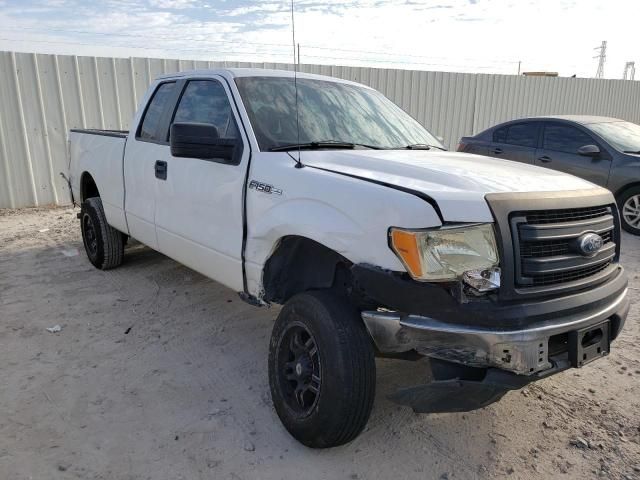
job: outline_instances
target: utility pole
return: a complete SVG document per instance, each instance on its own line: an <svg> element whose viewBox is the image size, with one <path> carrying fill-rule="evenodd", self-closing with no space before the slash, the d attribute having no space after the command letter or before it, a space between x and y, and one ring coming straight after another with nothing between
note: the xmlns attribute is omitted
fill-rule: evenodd
<svg viewBox="0 0 640 480"><path fill-rule="evenodd" d="M298 42L297 47L297 58L298 68L300 65L300 45Z"/></svg>
<svg viewBox="0 0 640 480"><path fill-rule="evenodd" d="M521 70L521 61L518 61L518 73L517 73L519 77Z"/></svg>
<svg viewBox="0 0 640 480"><path fill-rule="evenodd" d="M601 47L595 47L594 50L599 50L599 54L592 58L598 58L599 60L596 74L594 78L603 78L604 72L604 64L606 59L606 55L607 41L602 41Z"/></svg>
<svg viewBox="0 0 640 480"><path fill-rule="evenodd" d="M626 62L623 77L623 79L627 79L634 80L635 74L635 62L631 61L630 62Z"/></svg>

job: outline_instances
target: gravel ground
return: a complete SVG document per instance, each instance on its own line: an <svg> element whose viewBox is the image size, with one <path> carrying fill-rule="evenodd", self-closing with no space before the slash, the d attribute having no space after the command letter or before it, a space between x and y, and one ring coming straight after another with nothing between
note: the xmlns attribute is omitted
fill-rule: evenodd
<svg viewBox="0 0 640 480"><path fill-rule="evenodd" d="M579 370L572 370L507 395L498 404L467 414L419 415L385 399L396 386L416 381L428 373L426 361L411 363L394 360L378 360L378 391L373 413L364 434L345 447L322 451L309 450L292 439L282 427L270 403L266 366L268 339L278 309L254 308L240 301L235 293L139 244L129 245L122 267L105 273L94 269L85 257L73 208L0 210L0 479L141 479L420 478L424 479L509 478L640 478L640 331L637 306L640 239L626 235L623 240L623 261L631 277L632 310L625 329L609 357ZM50 333L45 328L61 325L60 333Z"/></svg>

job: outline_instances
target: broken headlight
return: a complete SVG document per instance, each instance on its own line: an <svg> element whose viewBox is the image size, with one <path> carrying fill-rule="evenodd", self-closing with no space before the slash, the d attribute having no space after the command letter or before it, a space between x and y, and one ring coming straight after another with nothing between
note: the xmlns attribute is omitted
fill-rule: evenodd
<svg viewBox="0 0 640 480"><path fill-rule="evenodd" d="M415 280L437 282L460 280L480 291L492 290L499 287L500 276L498 251L493 226L489 223L431 230L417 230L390 228L390 246L402 262L409 273Z"/></svg>

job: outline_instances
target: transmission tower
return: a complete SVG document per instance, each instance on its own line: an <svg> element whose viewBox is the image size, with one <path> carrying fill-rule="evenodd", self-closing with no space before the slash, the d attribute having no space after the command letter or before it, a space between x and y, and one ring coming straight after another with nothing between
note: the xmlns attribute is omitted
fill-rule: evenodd
<svg viewBox="0 0 640 480"><path fill-rule="evenodd" d="M595 78L602 78L604 74L604 64L606 59L606 55L607 41L602 41L601 46L593 49L595 50L599 50L599 55L592 58L599 58L598 66Z"/></svg>
<svg viewBox="0 0 640 480"><path fill-rule="evenodd" d="M634 80L635 74L635 62L631 61L630 62L626 62L623 77L623 79L627 79Z"/></svg>

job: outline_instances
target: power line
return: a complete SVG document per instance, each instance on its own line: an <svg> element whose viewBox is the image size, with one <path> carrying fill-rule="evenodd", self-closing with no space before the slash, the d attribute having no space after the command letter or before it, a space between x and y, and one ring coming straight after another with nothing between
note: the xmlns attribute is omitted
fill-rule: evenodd
<svg viewBox="0 0 640 480"><path fill-rule="evenodd" d="M44 28L27 28L5 28L4 30L20 31L27 30L38 31L39 33L48 32L88 35L97 35L111 37L120 37L158 40L160 38L164 40L174 40L196 42L209 44L216 43L239 45L248 45L278 47L284 49L290 49L289 44L248 42L244 40L237 41L231 40L214 40L203 38L206 34L198 34L198 36L173 36L162 33L155 35L136 34L136 33L95 32L82 30L75 30ZM309 44L304 44L304 49L338 52L387 56L421 59L446 59L451 57L442 56L420 55L397 52L349 49ZM514 65L518 63L518 60L491 60L487 63L496 64L503 64ZM475 60L475 58L465 57L455 57L461 60ZM316 55L315 58L341 58L339 57L327 57ZM395 62L398 63L412 63L412 62ZM129 46L131 48L137 48L139 47ZM426 65L430 65L430 63L422 63ZM160 46L156 49L161 50ZM416 64L421 64L418 62L414 62Z"/></svg>
<svg viewBox="0 0 640 480"><path fill-rule="evenodd" d="M378 55L382 55L399 56L411 58L445 59L451 57L439 56L430 56L409 54L405 54L394 52L369 51L365 50L343 49L344 48L324 47L304 44L305 49L324 50L337 51L355 53L362 53ZM492 63L497 63L514 64L518 63L518 60L493 60ZM462 60L473 60L473 58L456 57Z"/></svg>
<svg viewBox="0 0 640 480"><path fill-rule="evenodd" d="M154 47L123 45L99 45L75 41L25 39L1 37L0 40L4 41L34 43L45 44L53 44L111 48L121 48L138 49L157 52L166 51L190 53L196 53L200 55L212 54L225 55L253 55L257 54L278 57L286 57L290 58L291 53L281 53L249 51L238 51L212 50L200 48L196 49L189 49L170 47ZM431 66L472 69L496 69L495 65L483 65L435 63L402 61L403 60L385 60L365 58L342 57L315 55L306 55L306 57L328 60L353 61L371 63L397 65L412 65Z"/></svg>
<svg viewBox="0 0 640 480"><path fill-rule="evenodd" d="M306 54L304 58L316 58L332 60L339 60L376 63L384 64L405 65L414 65L433 66L444 67L461 68L484 69L495 69L496 65L477 65L463 64L465 65L457 64L435 63L414 62L410 62L399 60L395 61L389 60L369 59L365 58L340 57L312 55Z"/></svg>
<svg viewBox="0 0 640 480"><path fill-rule="evenodd" d="M146 38L157 40L159 38L194 42L208 46L210 48L181 48L174 46L164 46L152 47L140 45L103 45L78 41L22 39L16 38L5 38L1 40L19 42L70 45L78 45L91 47L124 48L158 52L167 51L191 53L196 53L200 55L263 55L271 57L289 57L288 53L280 52L280 49L290 49L291 45L272 43L257 43L244 41L218 40L211 40L185 36L173 37L169 35L147 35L131 33L119 33L93 32L80 30L46 29L38 30L62 33L74 33L90 35L96 34L107 37ZM473 69L483 70L500 69L500 65L515 65L520 61L490 60L483 64L466 63L462 64L455 64L443 62L413 61L409 59L445 59L450 57L432 56L340 48L304 44L306 50L318 50L336 52L349 52L370 55L393 55L394 60L387 59L345 56L309 54L305 57L327 60L350 61L380 64L452 68L468 70ZM253 49L249 51L233 49L227 51L218 49L216 44L232 44L236 47ZM278 47L276 52L271 48L266 52L265 47ZM20 30L35 30L28 27ZM18 30L7 27L5 30ZM460 61L466 58L455 57ZM253 44L262 48L256 49Z"/></svg>

